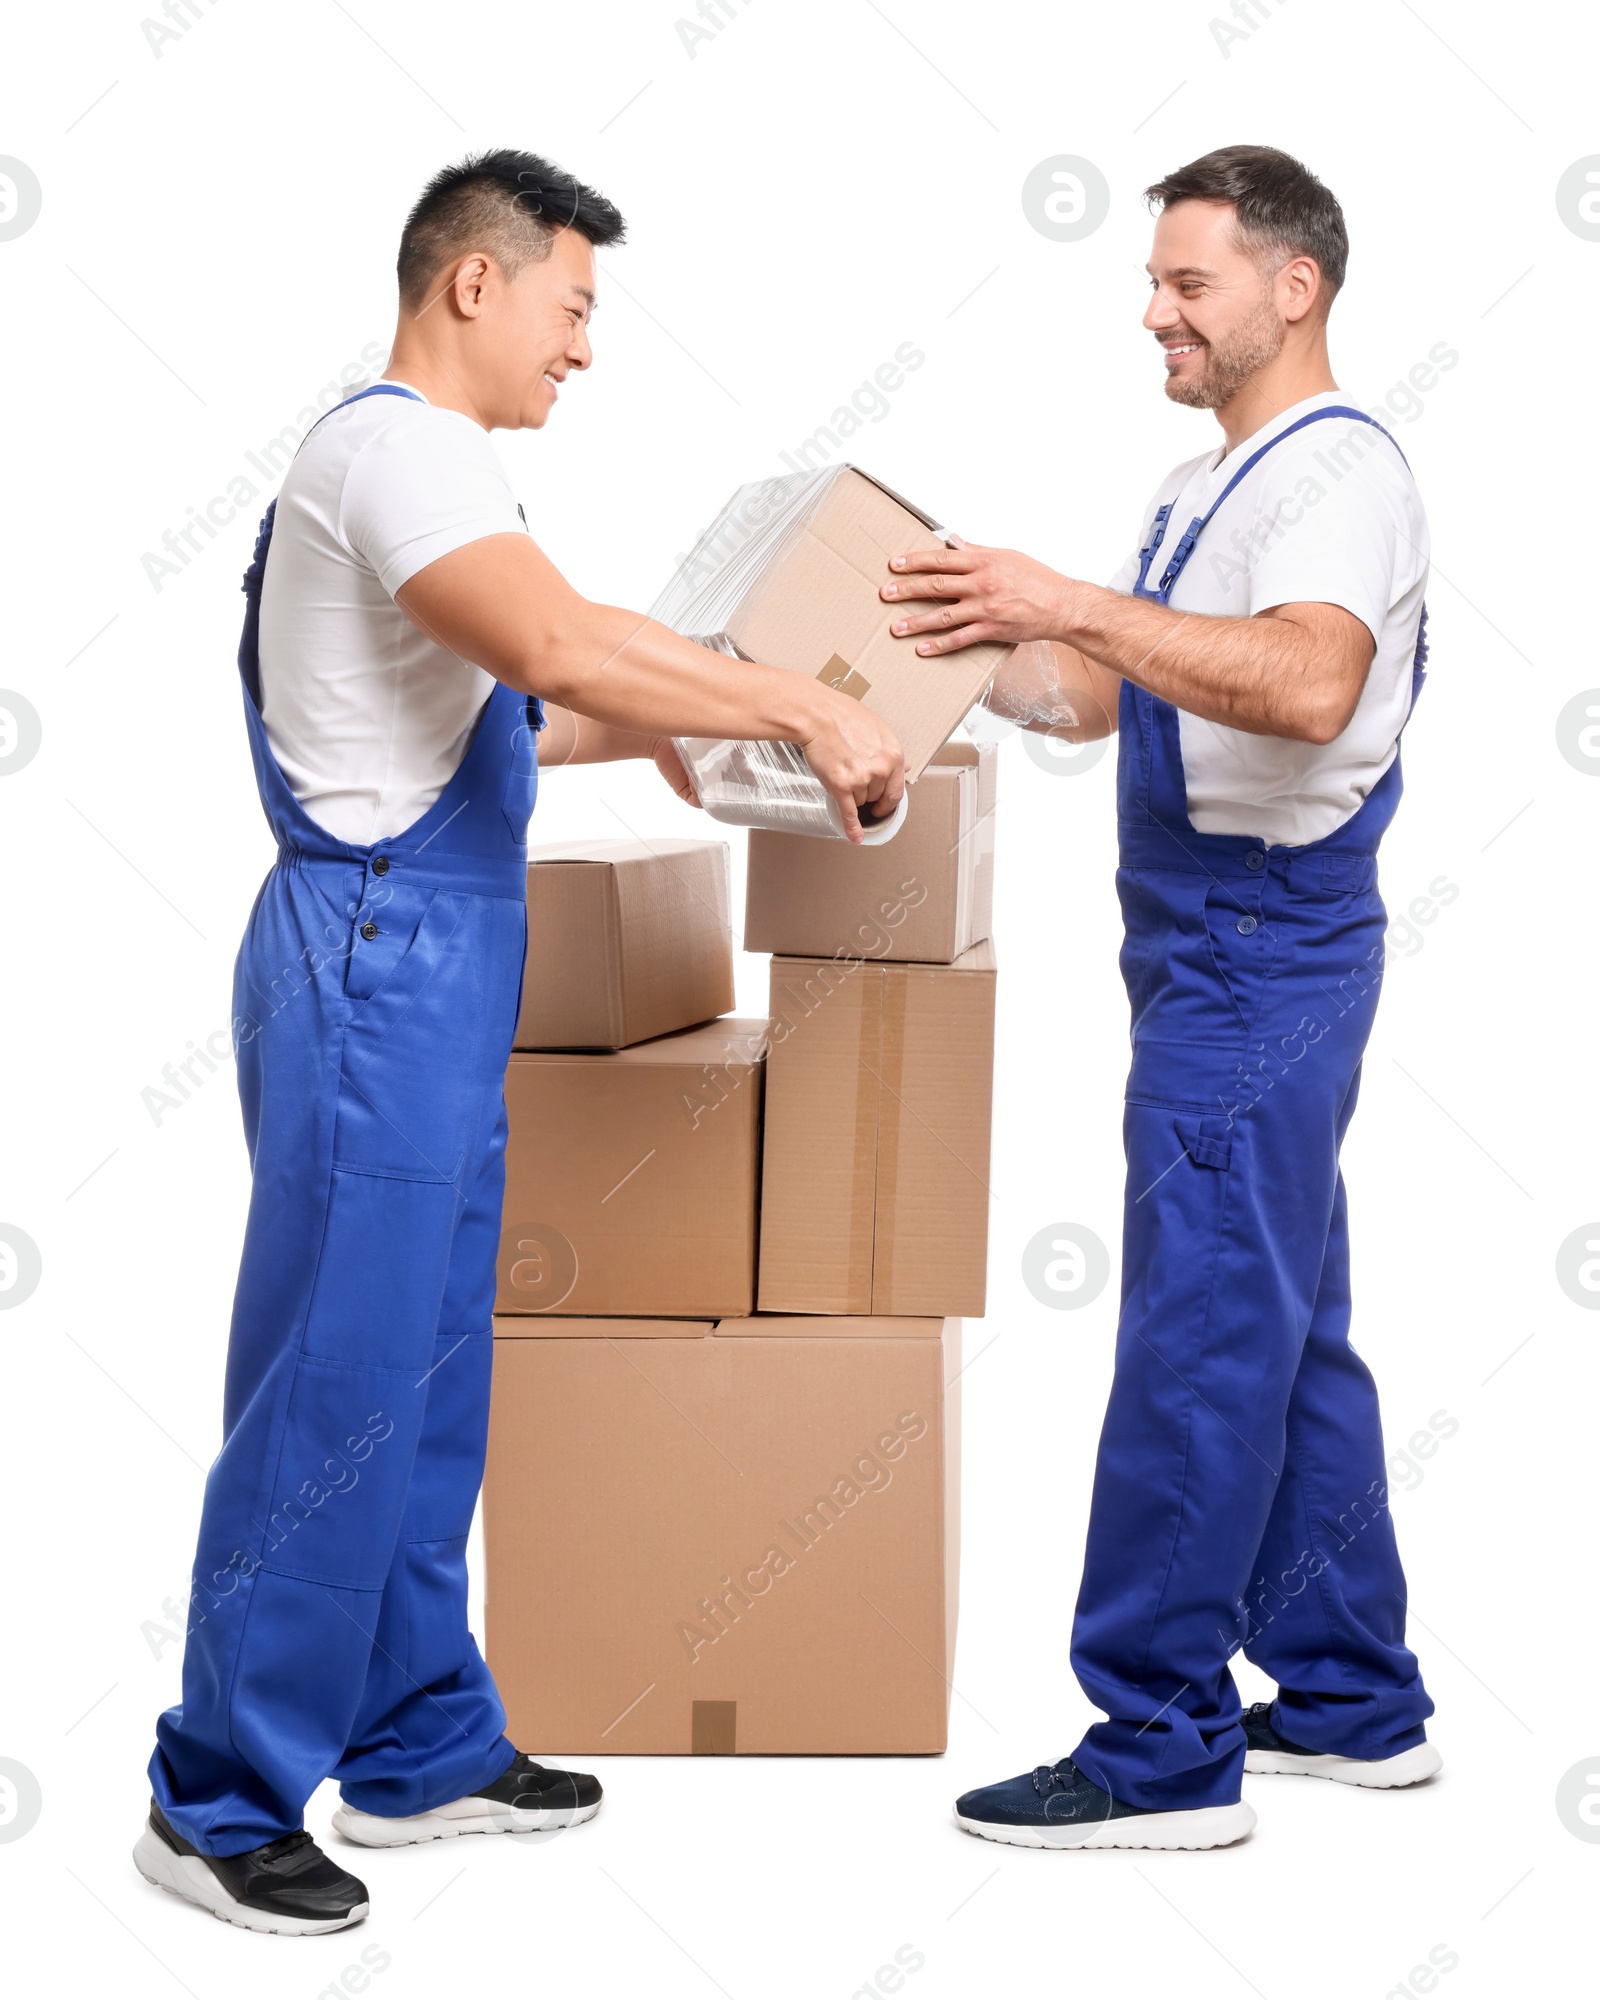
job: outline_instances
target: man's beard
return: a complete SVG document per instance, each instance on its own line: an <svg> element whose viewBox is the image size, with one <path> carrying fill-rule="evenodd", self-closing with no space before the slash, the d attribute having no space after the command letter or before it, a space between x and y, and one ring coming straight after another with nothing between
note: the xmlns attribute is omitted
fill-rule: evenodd
<svg viewBox="0 0 1600 2000"><path fill-rule="evenodd" d="M1223 341L1212 343L1202 350L1202 366L1194 373L1173 375L1165 385L1168 398L1187 407L1214 410L1227 405L1252 376L1276 358L1284 344L1285 328L1270 300L1264 297L1249 317Z"/></svg>

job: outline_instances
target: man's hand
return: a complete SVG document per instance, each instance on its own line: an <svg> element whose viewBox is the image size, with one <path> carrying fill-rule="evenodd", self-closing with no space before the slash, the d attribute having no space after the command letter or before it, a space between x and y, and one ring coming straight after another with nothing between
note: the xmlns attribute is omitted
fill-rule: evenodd
<svg viewBox="0 0 1600 2000"><path fill-rule="evenodd" d="M904 579L883 585L879 594L887 602L945 599L940 607L899 618L890 625L894 635L922 635L915 650L922 655L944 654L983 642L1014 644L1066 636L1075 582L1016 551L969 545L953 537L951 549L915 551L891 559L889 567Z"/></svg>
<svg viewBox="0 0 1600 2000"><path fill-rule="evenodd" d="M893 815L904 793L904 765L902 748L887 723L853 699L813 682L808 684L831 699L822 706L814 731L799 744L811 769L837 804L849 840L861 843L863 815L867 823Z"/></svg>
<svg viewBox="0 0 1600 2000"><path fill-rule="evenodd" d="M653 740L650 753L655 766L677 797L687 804L698 808L701 803L690 775L679 756L671 737L661 736Z"/></svg>

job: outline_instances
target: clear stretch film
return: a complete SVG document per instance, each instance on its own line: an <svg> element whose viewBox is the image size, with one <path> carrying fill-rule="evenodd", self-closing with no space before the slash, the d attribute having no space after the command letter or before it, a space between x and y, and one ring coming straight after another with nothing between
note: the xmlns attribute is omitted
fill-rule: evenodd
<svg viewBox="0 0 1600 2000"><path fill-rule="evenodd" d="M786 551L833 482L850 468L838 466L751 483L739 489L694 547L650 610L651 616L687 638L736 658L742 657L723 628L755 580ZM725 823L837 839L847 838L838 807L811 770L798 746L789 743L685 738L674 741L707 814ZM863 828L867 844L877 845L893 837L905 817L905 798L892 818Z"/></svg>

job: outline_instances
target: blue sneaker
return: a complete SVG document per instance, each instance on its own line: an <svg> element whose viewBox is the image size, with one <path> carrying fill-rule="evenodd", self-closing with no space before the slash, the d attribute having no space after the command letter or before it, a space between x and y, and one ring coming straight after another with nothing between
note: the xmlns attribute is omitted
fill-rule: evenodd
<svg viewBox="0 0 1600 2000"><path fill-rule="evenodd" d="M1119 1802L1090 1781L1069 1758L1012 1779L964 1794L953 1809L958 1826L983 1838L1026 1847L1201 1849L1231 1844L1249 1834L1257 1822L1254 1810L1243 1800L1224 1806L1172 1810L1139 1807Z"/></svg>
<svg viewBox="0 0 1600 2000"><path fill-rule="evenodd" d="M1245 1768L1246 1774L1304 1775L1367 1788L1398 1788L1416 1784L1434 1776L1442 1767L1442 1756L1432 1743L1425 1741L1385 1759L1365 1760L1307 1750L1283 1737L1271 1723L1272 1703L1262 1702L1247 1706L1241 1718L1247 1741Z"/></svg>

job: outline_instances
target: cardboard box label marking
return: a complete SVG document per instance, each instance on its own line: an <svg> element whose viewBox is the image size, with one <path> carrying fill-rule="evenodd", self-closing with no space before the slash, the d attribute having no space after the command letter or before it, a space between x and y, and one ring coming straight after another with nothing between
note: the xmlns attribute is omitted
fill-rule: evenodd
<svg viewBox="0 0 1600 2000"><path fill-rule="evenodd" d="M816 677L826 685L859 701L870 691L871 683L858 673L836 652Z"/></svg>
<svg viewBox="0 0 1600 2000"><path fill-rule="evenodd" d="M736 1755L736 1701L696 1700L692 1704L692 1755Z"/></svg>

